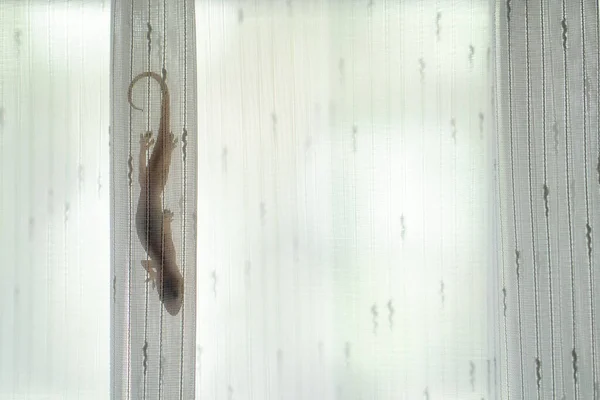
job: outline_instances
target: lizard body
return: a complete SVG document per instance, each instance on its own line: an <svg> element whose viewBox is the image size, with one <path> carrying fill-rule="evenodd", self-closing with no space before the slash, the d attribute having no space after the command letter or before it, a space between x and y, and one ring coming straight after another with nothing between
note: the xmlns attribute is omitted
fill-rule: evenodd
<svg viewBox="0 0 600 400"><path fill-rule="evenodd" d="M148 256L147 260L142 260L142 265L149 275L149 280L156 284L159 297L165 308L172 315L177 315L182 306L184 289L183 278L177 266L175 246L173 242L171 224L174 215L169 209L163 209L163 194L168 177L172 153L176 144L176 139L170 129L170 98L168 88L161 76L154 72L144 72L137 75L130 84L128 90L128 101L134 109L144 111L132 103L132 89L136 82L145 77L152 78L160 84L162 95L160 120L158 134L155 142L150 131L140 136L139 171L140 196L138 202L135 221L138 237ZM147 151L154 144L149 160L146 163Z"/></svg>

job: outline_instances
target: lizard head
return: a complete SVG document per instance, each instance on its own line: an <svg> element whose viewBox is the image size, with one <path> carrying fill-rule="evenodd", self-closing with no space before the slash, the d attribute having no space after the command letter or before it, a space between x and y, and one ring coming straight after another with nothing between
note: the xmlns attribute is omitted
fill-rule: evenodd
<svg viewBox="0 0 600 400"><path fill-rule="evenodd" d="M161 283L158 287L159 296L169 314L174 316L178 314L181 308L183 301L184 290L183 279L177 268L176 267L174 273L163 274Z"/></svg>

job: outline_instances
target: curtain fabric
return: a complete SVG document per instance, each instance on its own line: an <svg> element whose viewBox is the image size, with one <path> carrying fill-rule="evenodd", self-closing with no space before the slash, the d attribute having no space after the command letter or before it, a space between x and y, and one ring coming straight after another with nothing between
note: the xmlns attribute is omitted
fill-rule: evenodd
<svg viewBox="0 0 600 400"><path fill-rule="evenodd" d="M44 2L32 1L0 1L0 399L106 399L109 382L108 287L109 254L109 203L108 134L110 41L107 29L110 23L109 6L103 2L61 1Z"/></svg>
<svg viewBox="0 0 600 400"><path fill-rule="evenodd" d="M113 398L176 399L191 399L194 395L196 303L197 133L195 34L193 1L174 2L158 1L113 1L112 6L111 90L111 295L111 393ZM136 80L140 73L154 73Z"/></svg>
<svg viewBox="0 0 600 400"><path fill-rule="evenodd" d="M494 114L491 108L493 13L489 2L419 1L305 1L202 2L197 6L200 146L199 173L198 303L199 389L198 398L367 399L386 398L493 398L499 394L495 353L495 258L492 226Z"/></svg>
<svg viewBox="0 0 600 400"><path fill-rule="evenodd" d="M599 326L600 254L598 205L600 200L599 27L598 1L499 2L496 7L496 68L499 213L501 267L498 272L499 310L503 395L511 398L600 399Z"/></svg>

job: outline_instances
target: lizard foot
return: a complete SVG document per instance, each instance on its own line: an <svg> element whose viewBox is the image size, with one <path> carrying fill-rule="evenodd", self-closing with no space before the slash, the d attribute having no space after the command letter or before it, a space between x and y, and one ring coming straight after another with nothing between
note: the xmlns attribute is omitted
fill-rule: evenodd
<svg viewBox="0 0 600 400"><path fill-rule="evenodd" d="M144 134L140 134L140 144L142 148L142 149L147 150L151 147L150 146L154 144L154 138L152 138L152 131L148 131Z"/></svg>
<svg viewBox="0 0 600 400"><path fill-rule="evenodd" d="M171 145L171 150L175 149L177 145L178 139L171 131L169 134L169 141Z"/></svg>
<svg viewBox="0 0 600 400"><path fill-rule="evenodd" d="M152 261L153 260L142 260L141 263L142 265L149 275L145 282L147 283L150 282L152 283L152 287L154 288L156 287L157 275L157 268Z"/></svg>
<svg viewBox="0 0 600 400"><path fill-rule="evenodd" d="M163 212L163 219L164 221L169 223L173 221L174 215L174 214L171 210L167 209L166 208Z"/></svg>

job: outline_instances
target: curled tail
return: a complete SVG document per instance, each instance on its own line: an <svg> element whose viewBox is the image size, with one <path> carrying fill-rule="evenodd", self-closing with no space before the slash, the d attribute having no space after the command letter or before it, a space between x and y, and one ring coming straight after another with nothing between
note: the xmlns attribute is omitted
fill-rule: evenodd
<svg viewBox="0 0 600 400"><path fill-rule="evenodd" d="M144 110L132 103L132 90L134 86L140 79L148 77L153 79L160 84L162 94L161 103L160 124L159 122L158 136L156 144L159 151L152 154L151 160L159 159L162 152L163 142L166 140L173 140L167 137L170 133L170 99L167 85L164 79L157 73L148 71L149 72L143 72L139 74L133 79L128 88L128 101L132 108L142 111ZM156 160L151 163L156 165Z"/></svg>
<svg viewBox="0 0 600 400"><path fill-rule="evenodd" d="M168 107L169 101L169 92L166 83L158 73L149 71L147 72L143 72L137 75L131 82L128 88L128 101L132 108L142 111L144 110L132 103L132 90L135 84L138 81L143 78L146 77L152 78L160 84L162 95L161 107L163 112L164 112L165 107Z"/></svg>

